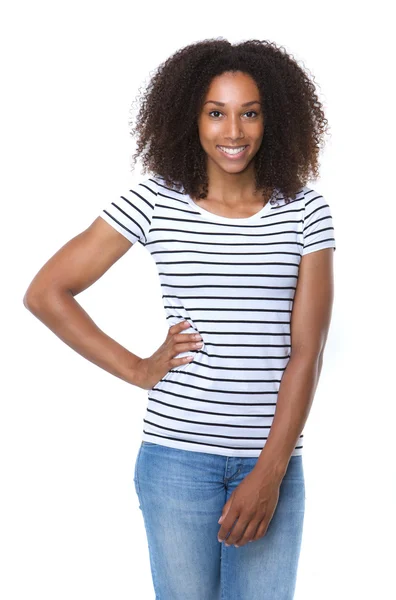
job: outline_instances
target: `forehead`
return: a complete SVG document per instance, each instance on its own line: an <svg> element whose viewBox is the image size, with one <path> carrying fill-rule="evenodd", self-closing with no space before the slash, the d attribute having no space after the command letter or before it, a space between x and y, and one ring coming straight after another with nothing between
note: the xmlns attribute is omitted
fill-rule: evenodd
<svg viewBox="0 0 396 600"><path fill-rule="evenodd" d="M239 72L226 72L213 78L205 96L205 101L212 99L223 102L228 102L232 99L237 101L239 98L243 103L243 100L259 100L259 89L254 79L250 75L237 71Z"/></svg>

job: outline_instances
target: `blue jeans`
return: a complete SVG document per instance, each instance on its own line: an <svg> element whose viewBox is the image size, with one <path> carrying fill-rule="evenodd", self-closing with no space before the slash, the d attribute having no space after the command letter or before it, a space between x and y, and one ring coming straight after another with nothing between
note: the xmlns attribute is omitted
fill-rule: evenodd
<svg viewBox="0 0 396 600"><path fill-rule="evenodd" d="M305 489L302 456L292 456L280 487L278 503L265 535L259 539L238 548L220 543L217 538L221 525L217 523L224 505L232 493L256 464L257 457L232 457L172 448L144 441L141 445L135 463L134 481L147 537L152 578L157 600L293 600L302 535L305 506Z"/></svg>

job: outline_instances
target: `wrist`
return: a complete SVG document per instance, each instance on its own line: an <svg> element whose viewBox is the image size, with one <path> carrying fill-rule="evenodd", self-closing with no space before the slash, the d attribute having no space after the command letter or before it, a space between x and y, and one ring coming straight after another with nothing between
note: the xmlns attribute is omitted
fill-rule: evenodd
<svg viewBox="0 0 396 600"><path fill-rule="evenodd" d="M133 355L130 362L128 366L128 382L133 385L140 388L145 389L144 384L145 379L144 374L144 359Z"/></svg>
<svg viewBox="0 0 396 600"><path fill-rule="evenodd" d="M283 456L271 457L263 452L260 455L254 468L254 470L262 475L269 475L276 479L282 480L287 470L288 465L290 457L287 458Z"/></svg>

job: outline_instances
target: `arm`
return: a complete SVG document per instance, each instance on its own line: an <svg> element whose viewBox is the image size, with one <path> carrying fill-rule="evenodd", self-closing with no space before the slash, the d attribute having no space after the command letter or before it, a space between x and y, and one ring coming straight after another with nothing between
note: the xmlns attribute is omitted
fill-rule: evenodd
<svg viewBox="0 0 396 600"><path fill-rule="evenodd" d="M293 306L291 322L291 355L281 381L275 414L268 439L255 466L256 471L277 473L281 478L285 474L291 455L308 417L320 375L326 341L330 324L334 293L333 284L333 248L326 248L303 255L300 264L298 281Z"/></svg>
<svg viewBox="0 0 396 600"><path fill-rule="evenodd" d="M141 359L130 352L101 330L73 297L95 283L133 244L99 216L87 229L69 241L44 265L31 282L23 298L25 307L74 350L93 363L126 382L137 385L137 366Z"/></svg>

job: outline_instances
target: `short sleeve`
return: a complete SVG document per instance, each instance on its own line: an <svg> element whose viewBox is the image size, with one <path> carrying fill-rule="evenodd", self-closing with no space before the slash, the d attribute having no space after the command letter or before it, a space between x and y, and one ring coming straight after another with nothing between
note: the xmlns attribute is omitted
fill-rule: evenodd
<svg viewBox="0 0 396 600"><path fill-rule="evenodd" d="M302 255L325 248L333 247L336 251L336 245L335 240L333 223L331 211L329 205L323 196L308 187L305 193L305 206L303 230L303 244Z"/></svg>
<svg viewBox="0 0 396 600"><path fill-rule="evenodd" d="M139 241L142 245L146 245L148 233L150 228L156 203L158 185L154 179L149 178L132 185L131 189L127 190L115 200L110 202L102 210L98 215L102 218L132 243Z"/></svg>

